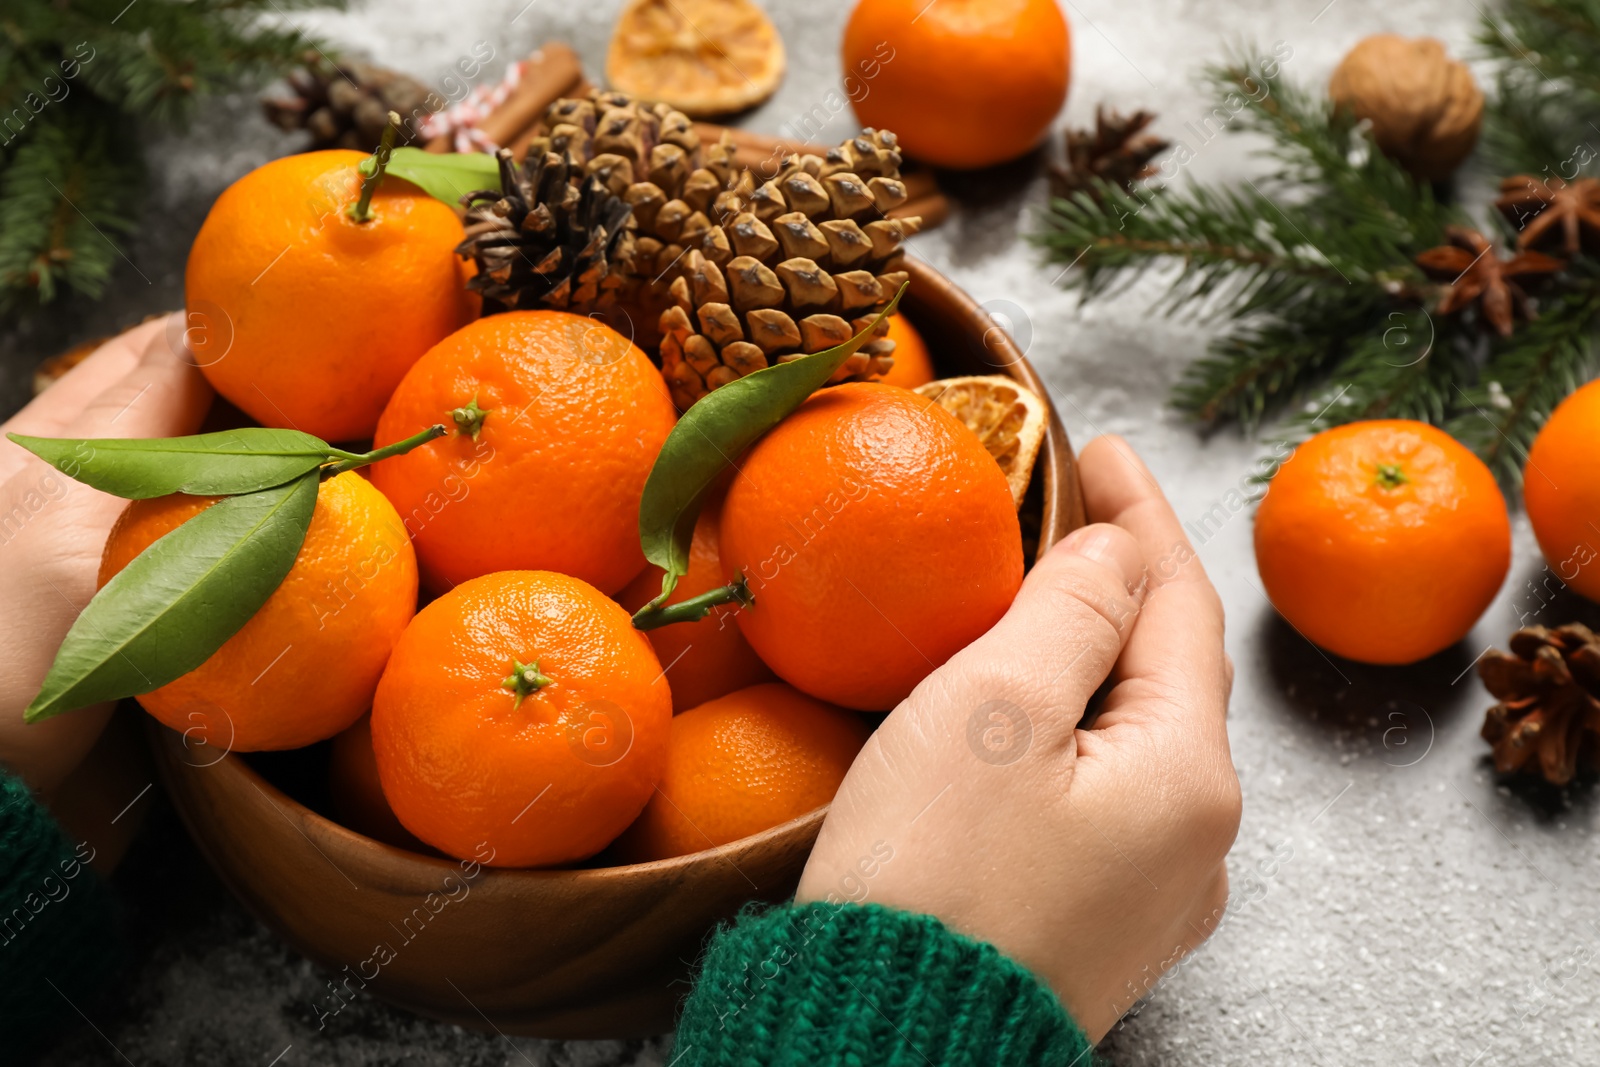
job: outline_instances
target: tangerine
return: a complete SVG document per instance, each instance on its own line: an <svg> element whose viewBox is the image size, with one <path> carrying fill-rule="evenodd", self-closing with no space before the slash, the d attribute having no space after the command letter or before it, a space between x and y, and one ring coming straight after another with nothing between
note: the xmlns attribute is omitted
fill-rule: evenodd
<svg viewBox="0 0 1600 1067"><path fill-rule="evenodd" d="M349 727L368 707L389 654L415 611L418 582L416 559L402 523L389 502L354 470L323 480L304 541L287 576L246 624L195 670L135 699L161 723L219 751L288 750L326 739ZM152 543L221 498L177 495L130 502L108 537L98 574L101 587Z"/></svg>
<svg viewBox="0 0 1600 1067"><path fill-rule="evenodd" d="M768 683L735 691L677 715L671 724L665 769L654 795L639 818L618 841L616 854L627 862L644 862L670 858L721 846L785 823L830 802L872 729L861 716L814 699L782 683Z"/></svg>
<svg viewBox="0 0 1600 1067"><path fill-rule="evenodd" d="M425 585L436 591L496 570L545 569L575 576L611 594L625 586L645 565L638 534L638 511L644 483L677 415L661 375L638 347L599 321L564 312L544 310L505 313L478 320L444 339L419 360L399 385L379 421L375 443L381 448L442 420L456 432L372 467L373 482L393 501L414 536Z"/></svg>
<svg viewBox="0 0 1600 1067"><path fill-rule="evenodd" d="M908 388L913 388L931 382L937 377L927 345L919 332L903 314L895 314L888 319L887 339L895 342L893 356L894 364L890 371L879 380L883 383Z"/></svg>
<svg viewBox="0 0 1600 1067"><path fill-rule="evenodd" d="M387 177L378 185L367 221L355 221L346 210L359 200L361 176L356 167L368 157L351 149L302 153L269 162L231 184L213 204L191 248L185 275L187 341L204 375L218 392L262 425L298 429L334 442L370 438L384 404L411 364L474 313L455 248L465 236L454 210L407 182Z"/></svg>
<svg viewBox="0 0 1600 1067"><path fill-rule="evenodd" d="M333 810L342 825L373 839L397 847L414 851L427 849L398 820L383 794L372 743L370 715L365 713L356 723L334 737L331 742L328 780Z"/></svg>
<svg viewBox="0 0 1600 1067"><path fill-rule="evenodd" d="M672 692L674 711L679 713L731 692L774 679L772 671L759 659L741 634L733 608L721 604L700 620L663 626L645 631L667 676ZM702 509L694 527L687 572L680 578L666 604L674 604L724 585L719 553L720 501L711 501ZM636 612L660 593L663 570L649 565L617 597L627 611Z"/></svg>
<svg viewBox="0 0 1600 1067"><path fill-rule="evenodd" d="M814 395L752 447L728 489L719 530L724 579L743 573L754 595L754 606L737 614L739 626L757 655L788 683L822 700L860 710L887 710L904 698L928 674L1000 619L1020 587L1023 571L1020 527L1005 476L975 435L935 403L906 390L877 383L846 383Z"/></svg>
<svg viewBox="0 0 1600 1067"><path fill-rule="evenodd" d="M1600 379L1579 388L1555 409L1533 442L1528 454L1523 481L1524 507L1547 562L1561 580L1588 599L1600 601Z"/></svg>
<svg viewBox="0 0 1600 1067"><path fill-rule="evenodd" d="M986 167L1025 155L1041 143L1066 98L1070 72L1070 37L1068 25L1054 0L860 0L850 17L843 38L842 55L847 81L857 79L862 91L850 93L861 124L893 130L906 154L934 165L962 169Z"/></svg>
<svg viewBox="0 0 1600 1067"><path fill-rule="evenodd" d="M403 826L427 844L460 859L492 853L491 866L549 866L581 860L601 850L619 835L644 808L665 765L672 696L650 645L619 605L577 578L543 571L506 571L465 581L423 608L398 641L372 704L373 747L384 794Z"/></svg>
<svg viewBox="0 0 1600 1067"><path fill-rule="evenodd" d="M1480 459L1449 435L1430 425L1406 419L1356 422L1319 433L1300 445L1274 476L1257 512L1254 535L1257 563L1267 595L1285 619L1314 644L1349 659L1376 664L1408 664L1433 655L1464 638L1493 599L1510 568L1511 534L1507 509L1493 475Z"/></svg>

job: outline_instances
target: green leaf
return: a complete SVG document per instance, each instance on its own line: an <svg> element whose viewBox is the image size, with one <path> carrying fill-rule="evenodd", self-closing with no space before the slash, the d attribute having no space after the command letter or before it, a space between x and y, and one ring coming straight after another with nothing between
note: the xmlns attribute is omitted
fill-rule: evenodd
<svg viewBox="0 0 1600 1067"><path fill-rule="evenodd" d="M253 492L289 482L335 458L349 455L304 432L280 429L244 428L235 430L169 439L58 439L9 434L7 438L50 463L67 476L108 493L128 499L144 499L178 493L197 495L227 495Z"/></svg>
<svg viewBox="0 0 1600 1067"><path fill-rule="evenodd" d="M392 151L385 175L406 180L418 186L430 195L453 206L459 204L461 196L474 191L500 188L499 166L496 157L486 153L431 153L415 147L401 147Z"/></svg>
<svg viewBox="0 0 1600 1067"><path fill-rule="evenodd" d="M98 592L71 627L35 699L23 713L29 724L98 702L149 692L199 667L252 617L287 575L302 544L314 510L320 478L309 472L289 484L223 499L152 543Z"/></svg>
<svg viewBox="0 0 1600 1067"><path fill-rule="evenodd" d="M664 569L662 593L635 616L636 620L662 605L688 567L689 547L704 493L727 466L823 385L842 364L867 341L877 323L894 311L906 289L905 284L869 327L835 348L762 369L712 391L688 409L668 436L644 487L640 510L640 541L647 560Z"/></svg>

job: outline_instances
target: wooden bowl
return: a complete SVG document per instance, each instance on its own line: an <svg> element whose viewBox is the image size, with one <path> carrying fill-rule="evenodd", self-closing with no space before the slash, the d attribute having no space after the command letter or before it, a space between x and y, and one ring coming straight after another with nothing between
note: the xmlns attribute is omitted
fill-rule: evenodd
<svg viewBox="0 0 1600 1067"><path fill-rule="evenodd" d="M201 851L238 899L289 942L334 975L312 1011L335 1016L350 992L362 989L407 1009L468 1027L552 1038L621 1038L670 1031L693 964L709 932L750 900L780 901L792 893L826 812L825 808L722 848L662 862L619 867L559 870L492 869L392 848L345 828L320 813L317 759L326 760L326 745L286 754L219 755L148 719L155 755L166 789ZM1048 400L1048 391L1013 343L969 297L931 268L914 260L903 312L924 332L942 374L1006 373ZM1084 522L1073 455L1053 405L1051 423L1024 509L1041 551Z"/></svg>

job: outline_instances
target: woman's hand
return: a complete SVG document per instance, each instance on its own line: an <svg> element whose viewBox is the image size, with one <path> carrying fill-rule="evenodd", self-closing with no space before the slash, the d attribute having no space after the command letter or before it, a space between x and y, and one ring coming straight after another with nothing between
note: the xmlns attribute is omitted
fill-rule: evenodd
<svg viewBox="0 0 1600 1067"><path fill-rule="evenodd" d="M1090 442L1079 462L1091 524L1068 537L1029 573L1010 611L992 630L932 674L883 723L851 766L800 882L796 900L865 900L936 916L957 931L988 942L1047 981L1091 1040L1098 1041L1166 969L1213 931L1228 898L1225 856L1237 832L1242 802L1224 724L1232 671L1224 651L1222 604L1154 479L1125 443L1109 436ZM1083 725L1086 704L1109 681L1098 715Z"/></svg>
<svg viewBox="0 0 1600 1067"><path fill-rule="evenodd" d="M23 724L22 712L36 694L64 636L95 591L99 561L108 532L127 502L77 483L13 443L0 438L0 639L0 765L21 776L33 789L47 794L58 786L94 744L113 706L105 704L64 714L35 725ZM213 394L181 344L179 318L170 316L136 328L106 343L2 426L0 432L69 438L128 438L180 436L198 429Z"/></svg>

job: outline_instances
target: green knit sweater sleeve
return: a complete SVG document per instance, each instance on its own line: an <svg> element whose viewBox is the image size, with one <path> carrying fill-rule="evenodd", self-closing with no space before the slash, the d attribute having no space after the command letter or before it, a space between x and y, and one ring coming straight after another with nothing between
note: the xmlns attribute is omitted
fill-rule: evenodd
<svg viewBox="0 0 1600 1067"><path fill-rule="evenodd" d="M30 1050L64 1023L78 1019L77 1011L85 1009L120 961L121 943L109 890L88 864L93 857L92 846L70 844L48 812L36 801L24 783L0 770L0 1035L4 1035L6 1052L0 1058Z"/></svg>
<svg viewBox="0 0 1600 1067"><path fill-rule="evenodd" d="M675 1067L791 1067L840 1064L905 1067L1090 1067L1093 1048L1049 989L1037 977L990 946L952 932L935 918L869 905L815 903L749 912L716 936L708 948L698 980L685 1005L677 1036Z"/></svg>

